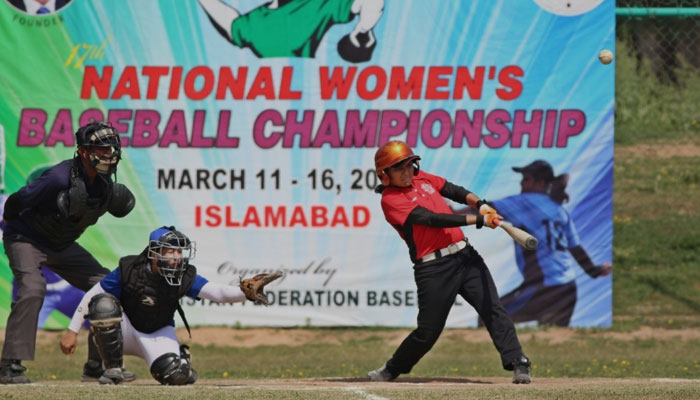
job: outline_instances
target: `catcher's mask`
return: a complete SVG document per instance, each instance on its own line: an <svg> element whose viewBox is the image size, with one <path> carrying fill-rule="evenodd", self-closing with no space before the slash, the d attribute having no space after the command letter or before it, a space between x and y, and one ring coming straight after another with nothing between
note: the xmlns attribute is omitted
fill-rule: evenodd
<svg viewBox="0 0 700 400"><path fill-rule="evenodd" d="M181 286L182 278L189 261L194 258L196 251L195 243L182 233L178 231L172 226L168 227L164 226L153 231L150 235L147 258L151 260L156 260L159 273L171 286Z"/></svg>
<svg viewBox="0 0 700 400"><path fill-rule="evenodd" d="M107 124L99 122L93 122L79 128L75 135L78 148L84 148L87 152L87 161L100 175L109 175L116 172L118 162L121 158L121 142L118 134L114 128ZM104 151L97 152L96 148L109 149L109 151Z"/></svg>
<svg viewBox="0 0 700 400"><path fill-rule="evenodd" d="M375 154L375 163L376 173L383 185L387 186L390 182L390 179L385 170L390 167L406 161L413 161L414 165L414 174L418 174L420 156L414 154L411 148L405 143L401 141L390 141L379 148Z"/></svg>

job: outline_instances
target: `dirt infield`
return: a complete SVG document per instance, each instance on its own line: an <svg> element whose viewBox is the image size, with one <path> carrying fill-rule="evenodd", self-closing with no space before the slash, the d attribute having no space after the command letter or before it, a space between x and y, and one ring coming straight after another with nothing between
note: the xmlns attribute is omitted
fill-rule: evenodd
<svg viewBox="0 0 700 400"><path fill-rule="evenodd" d="M0 386L0 395L21 398L73 398L77 394L93 398L99 397L103 400L117 399L124 400L148 398L160 398L172 400L193 398L232 399L271 399L280 400L304 398L309 400L352 399L386 400L391 399L453 400L469 398L508 398L549 400L562 398L577 399L604 398L613 399L640 398L666 400L693 398L700 396L700 379L620 379L598 378L535 378L530 385L513 385L508 377L485 377L472 379L428 377L424 378L400 378L393 382L370 382L366 379L351 378L275 379L261 379L199 380L194 386L180 387L160 386L152 380L141 380L111 388L93 384L77 384L73 382L42 382L9 389Z"/></svg>
<svg viewBox="0 0 700 400"><path fill-rule="evenodd" d="M372 382L365 378L330 378L286 379L199 379L194 386L213 387L263 388L270 389L305 389L314 388L323 389L344 388L349 387L371 389L461 388L478 387L501 388L522 387L560 388L562 389L581 387L609 387L642 386L655 387L692 386L700 389L700 379L669 379L665 378L643 379L583 378L533 378L533 382L529 385L514 385L509 377L480 377L471 379L465 378L441 377L401 377L392 382ZM46 382L35 382L39 387L43 384L61 386L82 386L91 387L100 385L94 384L78 384L68 381L55 381L50 383ZM146 386L161 387L158 383L151 379L138 379L123 386Z"/></svg>
<svg viewBox="0 0 700 400"><path fill-rule="evenodd" d="M327 330L321 329L254 328L238 329L226 327L197 327L192 330L192 340L188 336L186 330L179 328L177 332L179 339L190 344L242 347L248 348L264 345L302 346L308 344L341 344L346 341L378 337L390 345L398 345L405 337L410 329L381 330L357 330L349 329L344 332L335 331L333 335L329 335ZM637 330L628 332L608 331L582 331L566 328L549 328L545 330L519 333L521 341L537 340L556 344L574 340L579 336L604 338L620 340L645 340L650 339L687 341L688 340L700 340L700 330L691 328L679 329L667 329L643 327ZM491 342L486 329L448 329L443 333L442 338L451 338L469 342ZM38 331L37 344L44 345L58 344L62 331ZM4 329L0 329L0 337L4 337ZM82 330L80 335L87 335L86 330Z"/></svg>

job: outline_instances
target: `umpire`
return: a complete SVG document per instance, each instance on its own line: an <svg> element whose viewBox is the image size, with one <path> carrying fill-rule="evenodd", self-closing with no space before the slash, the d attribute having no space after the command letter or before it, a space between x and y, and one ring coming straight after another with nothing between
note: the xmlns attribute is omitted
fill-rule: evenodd
<svg viewBox="0 0 700 400"><path fill-rule="evenodd" d="M112 181L122 154L120 139L115 129L105 123L93 122L79 128L76 133L77 151L73 159L65 160L48 169L38 178L8 197L4 209L3 218L7 224L4 230L3 243L17 286L17 298L12 304L7 324L0 368L0 384L30 383L24 372L21 360L34 360L38 317L46 292L46 281L41 272L42 265L52 270L72 285L86 292L109 272L87 251L76 242L86 228L96 223L101 216L107 212L118 218L126 216L135 206L135 198L126 186ZM98 379L103 373L102 363L96 348L91 344L83 373L84 380Z"/></svg>
<svg viewBox="0 0 700 400"><path fill-rule="evenodd" d="M470 244L459 227L467 225L486 226L494 229L502 217L484 201L464 188L453 184L440 177L419 170L419 156L415 155L405 142L391 141L379 148L375 155L376 172L382 183L376 191L382 194L381 206L387 220L397 231L408 246L410 257L414 264L414 274L418 296L418 327L407 336L390 359L381 367L367 374L372 381L392 381L401 374L410 372L414 365L430 350L441 334L450 310L458 294L473 306L485 323L493 342L500 354L503 368L514 372L513 383L530 383L530 361L523 353L513 324L499 300L498 294L490 273L483 259ZM478 210L479 215L453 215L444 198L466 204Z"/></svg>

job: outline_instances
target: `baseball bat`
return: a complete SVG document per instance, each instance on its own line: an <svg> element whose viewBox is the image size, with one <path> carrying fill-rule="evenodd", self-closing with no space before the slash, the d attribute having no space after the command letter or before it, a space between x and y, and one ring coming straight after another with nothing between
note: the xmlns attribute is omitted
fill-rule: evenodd
<svg viewBox="0 0 700 400"><path fill-rule="evenodd" d="M527 232L512 225L511 223L504 220L500 220L498 225L504 230L519 244L524 248L528 250L533 250L537 247L538 241L536 238Z"/></svg>

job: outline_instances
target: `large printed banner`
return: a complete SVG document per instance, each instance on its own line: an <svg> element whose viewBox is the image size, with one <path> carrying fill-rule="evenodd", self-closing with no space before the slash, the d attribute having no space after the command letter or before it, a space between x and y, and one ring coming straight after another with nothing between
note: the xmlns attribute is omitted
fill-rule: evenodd
<svg viewBox="0 0 700 400"><path fill-rule="evenodd" d="M584 271L585 262L598 268L612 261L612 203L614 68L597 60L599 50L614 48L614 1L498 0L462 1L377 0L184 0L180 1L42 0L0 0L0 129L5 133L1 151L4 197L16 191L48 167L74 155L76 128L90 120L109 121L121 134L124 151L116 179L133 190L138 202L133 212L121 220L105 215L78 240L107 268L115 269L119 257L142 251L151 229L173 224L197 242L195 264L200 274L212 281L237 285L240 277L283 269L285 276L270 286L271 307L183 300L189 324L296 326L370 325L415 326L418 300L408 248L382 215L373 161L376 148L390 140L404 140L422 157L421 168L488 198L505 217L539 238L537 251L525 252L503 231L465 227L465 235L486 260L508 311L517 323L604 327L612 324L612 277ZM40 326L63 328L81 294L45 268L49 286ZM4 252L0 256L0 326L6 322L13 294L13 276ZM448 327L477 326L479 317L463 298L458 298L448 320ZM534 190L528 180L543 183ZM465 206L451 203L457 213Z"/></svg>

